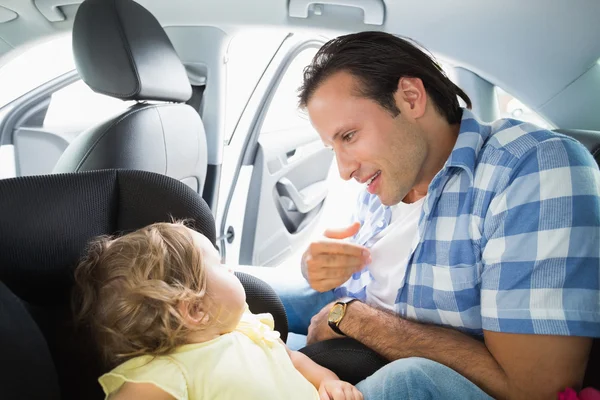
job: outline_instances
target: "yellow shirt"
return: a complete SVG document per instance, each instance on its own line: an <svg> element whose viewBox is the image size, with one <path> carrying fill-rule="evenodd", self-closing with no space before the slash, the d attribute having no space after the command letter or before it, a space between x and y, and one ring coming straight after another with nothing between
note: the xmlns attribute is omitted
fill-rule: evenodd
<svg viewBox="0 0 600 400"><path fill-rule="evenodd" d="M179 400L271 400L289 399L294 400L318 400L318 393L314 386L303 377L293 365L284 346L278 341L279 333L273 330L274 322L270 314L251 314L247 308L238 326L234 331L204 343L184 345L178 348L171 354L164 356L140 356L127 361L99 378L107 398L126 382L153 383Z"/></svg>

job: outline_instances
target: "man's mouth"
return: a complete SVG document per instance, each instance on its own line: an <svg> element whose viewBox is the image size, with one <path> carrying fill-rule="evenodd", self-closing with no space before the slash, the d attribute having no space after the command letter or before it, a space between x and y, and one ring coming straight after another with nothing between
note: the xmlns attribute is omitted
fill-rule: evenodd
<svg viewBox="0 0 600 400"><path fill-rule="evenodd" d="M366 185L368 186L381 174L381 170L380 170L376 172L370 179L366 181Z"/></svg>

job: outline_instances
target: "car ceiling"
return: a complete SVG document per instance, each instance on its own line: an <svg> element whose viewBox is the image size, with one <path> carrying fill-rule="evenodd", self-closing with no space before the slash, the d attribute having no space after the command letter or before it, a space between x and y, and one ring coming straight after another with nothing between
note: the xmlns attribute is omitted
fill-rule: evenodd
<svg viewBox="0 0 600 400"><path fill-rule="evenodd" d="M600 129L600 113L585 109L587 105L600 106L600 25L596 22L600 14L600 1L592 0L567 1L561 0L504 0L500 1L468 0L455 1L441 0L417 1L395 0L364 0L365 3L384 3L385 17L382 25L364 25L362 10L347 7L323 6L321 15L309 14L309 18L293 18L288 15L288 2L305 0L269 0L251 1L229 0L136 0L152 12L165 27L184 26L217 26L225 30L246 26L268 26L288 28L292 30L318 30L330 35L361 30L383 30L413 38L440 57L467 68L518 97L532 108L543 114L554 114L552 120L561 120L561 112L575 113L577 117L565 118L561 121L580 120L579 128ZM56 33L70 30L77 7L81 0L0 0L0 55L30 42ZM575 100L576 104L571 111L568 104Z"/></svg>

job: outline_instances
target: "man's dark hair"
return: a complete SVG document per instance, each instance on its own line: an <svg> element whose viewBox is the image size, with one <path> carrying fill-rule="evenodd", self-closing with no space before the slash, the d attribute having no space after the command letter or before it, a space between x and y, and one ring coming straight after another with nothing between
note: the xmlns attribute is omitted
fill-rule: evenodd
<svg viewBox="0 0 600 400"><path fill-rule="evenodd" d="M400 37L383 32L370 31L351 34L334 38L321 47L313 59L310 65L305 68L303 84L299 90L300 106L304 109L318 87L329 77L338 72L346 71L359 80L358 95L375 101L395 117L401 112L396 105L394 97L401 77L415 77L421 79L428 94L437 109L450 124L460 123L462 115L457 96L461 97L471 109L471 101L464 91L450 81L442 69L431 56L409 41Z"/></svg>

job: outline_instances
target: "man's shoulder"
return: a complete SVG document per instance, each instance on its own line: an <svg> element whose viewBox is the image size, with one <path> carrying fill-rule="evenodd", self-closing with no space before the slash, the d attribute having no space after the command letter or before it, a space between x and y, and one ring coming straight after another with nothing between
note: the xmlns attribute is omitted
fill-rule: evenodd
<svg viewBox="0 0 600 400"><path fill-rule="evenodd" d="M582 158L588 153L584 146L576 140L572 138L529 123L512 119L500 119L490 125L490 134L482 149L480 160L485 163L514 168L524 162L531 161L531 155L542 151L550 164L556 163L556 167L564 167L575 162L579 164Z"/></svg>

